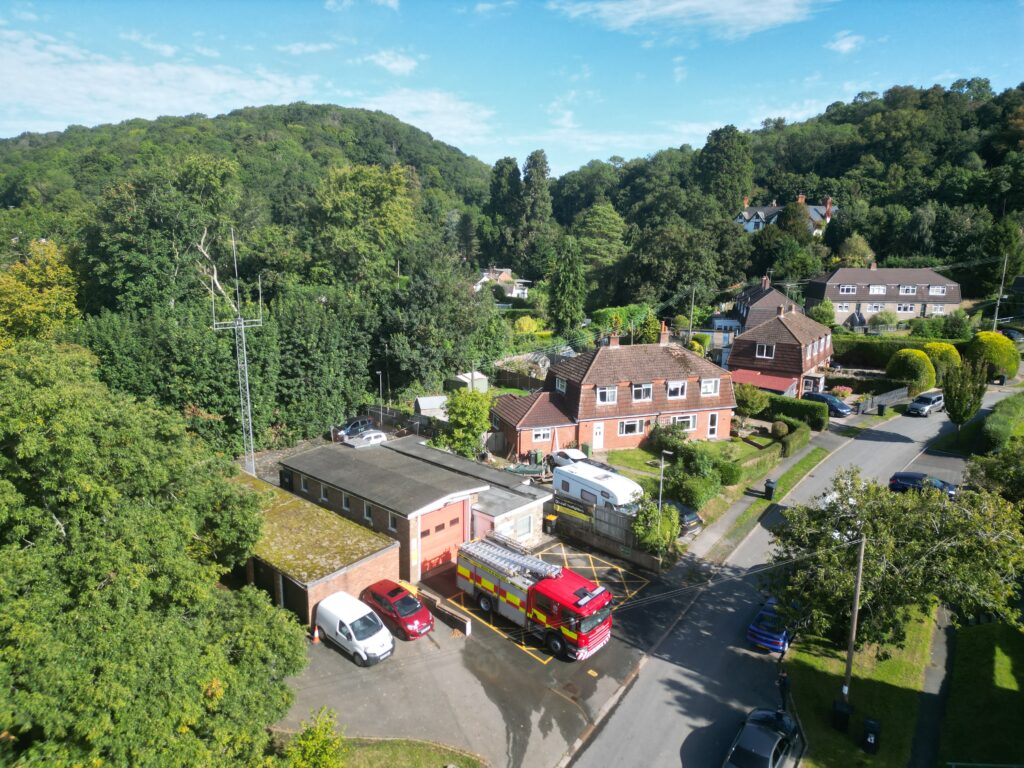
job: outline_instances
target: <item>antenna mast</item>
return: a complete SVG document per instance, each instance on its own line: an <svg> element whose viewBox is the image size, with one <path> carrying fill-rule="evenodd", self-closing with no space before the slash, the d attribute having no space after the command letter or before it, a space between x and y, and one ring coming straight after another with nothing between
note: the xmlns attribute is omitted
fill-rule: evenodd
<svg viewBox="0 0 1024 768"><path fill-rule="evenodd" d="M262 323L262 300L261 281L259 281L259 313L257 318L244 319L241 313L242 306L240 295L235 238L233 227L231 233L232 252L235 280L235 303L222 291L222 297L231 307L234 313L234 318L228 321L218 321L216 307L216 289L215 274L211 274L211 296L213 315L213 330L233 329L235 336L243 446L243 471L255 477L254 439L253 435L246 340L245 333L247 327L260 327Z"/></svg>

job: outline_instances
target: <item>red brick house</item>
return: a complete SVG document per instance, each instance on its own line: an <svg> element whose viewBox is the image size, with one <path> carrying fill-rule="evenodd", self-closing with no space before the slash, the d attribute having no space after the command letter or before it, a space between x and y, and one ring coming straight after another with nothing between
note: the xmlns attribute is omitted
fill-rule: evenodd
<svg viewBox="0 0 1024 768"><path fill-rule="evenodd" d="M821 391L824 386L824 373L821 369L828 364L832 351L831 330L799 312L792 306L779 305L775 316L735 337L728 363L731 370L745 380L759 385L743 371L759 372L777 379L796 379L795 396L800 398L804 393Z"/></svg>
<svg viewBox="0 0 1024 768"><path fill-rule="evenodd" d="M491 409L492 427L503 434L508 454L522 457L537 448L547 453L556 447L588 444L595 450L637 447L655 424L685 423L692 439L728 439L735 402L730 372L667 340L669 335L663 324L660 343L620 346L614 335L607 344L551 366L543 391L526 396L504 395L496 399Z"/></svg>

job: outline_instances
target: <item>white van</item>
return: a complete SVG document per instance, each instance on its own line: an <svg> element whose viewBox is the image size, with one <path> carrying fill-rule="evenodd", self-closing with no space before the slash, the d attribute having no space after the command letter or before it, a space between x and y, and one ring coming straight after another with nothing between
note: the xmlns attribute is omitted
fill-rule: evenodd
<svg viewBox="0 0 1024 768"><path fill-rule="evenodd" d="M637 504L643 495L643 490L639 484L620 474L583 462L578 462L565 466L556 466L553 471L553 485L555 494L599 507L606 507L625 514L635 514Z"/></svg>
<svg viewBox="0 0 1024 768"><path fill-rule="evenodd" d="M318 604L316 612L316 624L323 639L332 641L350 655L358 666L369 666L377 663L392 655L394 648L394 638L375 613L364 603L348 593L336 592L326 597Z"/></svg>

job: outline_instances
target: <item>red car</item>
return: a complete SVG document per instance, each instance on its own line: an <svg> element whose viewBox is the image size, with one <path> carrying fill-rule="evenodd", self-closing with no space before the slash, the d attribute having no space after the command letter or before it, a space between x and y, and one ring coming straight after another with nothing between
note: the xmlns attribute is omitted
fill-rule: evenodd
<svg viewBox="0 0 1024 768"><path fill-rule="evenodd" d="M431 632L434 627L434 617L424 605L405 588L392 580L381 580L366 588L360 595L360 599L374 610L390 630L407 640L412 640Z"/></svg>

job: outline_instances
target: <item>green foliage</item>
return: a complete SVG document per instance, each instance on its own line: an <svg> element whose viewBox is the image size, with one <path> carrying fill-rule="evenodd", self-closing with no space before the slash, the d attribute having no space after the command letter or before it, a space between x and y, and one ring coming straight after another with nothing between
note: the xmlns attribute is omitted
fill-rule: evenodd
<svg viewBox="0 0 1024 768"><path fill-rule="evenodd" d="M930 359L924 351L917 349L903 349L894 354L887 365L886 370L887 376L898 381L906 382L911 396L934 387L936 382L936 371Z"/></svg>
<svg viewBox="0 0 1024 768"><path fill-rule="evenodd" d="M332 710L322 707L313 717L312 721L303 721L301 731L290 739L285 748L283 755L286 768L343 768L348 750L345 740L337 731L336 713Z"/></svg>
<svg viewBox="0 0 1024 768"><path fill-rule="evenodd" d="M830 327L836 323L834 305L830 300L826 298L809 309L807 312L808 317L825 326Z"/></svg>
<svg viewBox="0 0 1024 768"><path fill-rule="evenodd" d="M514 332L518 334L532 334L538 331L540 327L536 319L529 315L524 315L515 320L513 327Z"/></svg>
<svg viewBox="0 0 1024 768"><path fill-rule="evenodd" d="M961 606L961 616L990 611L1016 619L1019 615L1017 576L1024 564L1024 533L1021 528L1019 512L1003 499L992 494L961 491L954 505L945 494L932 490L911 494L895 494L877 483L864 481L856 469L842 471L833 481L831 489L811 505L797 505L786 510L786 525L773 530L772 562L787 566L770 570L770 587L792 626L800 626L805 633L829 638L837 644L845 644L848 632L859 535L867 537L857 644L901 645L911 611L928 611L936 597L944 604Z"/></svg>
<svg viewBox="0 0 1024 768"><path fill-rule="evenodd" d="M674 482L671 488L672 496L688 507L698 511L702 509L709 501L717 496L721 490L721 480L717 472L706 476L686 477Z"/></svg>
<svg viewBox="0 0 1024 768"><path fill-rule="evenodd" d="M982 363L987 366L988 376L1005 375L1011 378L1016 375L1020 362L1020 354L1011 340L999 333L990 331L982 331L977 333L967 345L964 351L964 357L977 363Z"/></svg>
<svg viewBox="0 0 1024 768"><path fill-rule="evenodd" d="M982 441L983 449L990 452L1001 450L1014 434L1021 434L1024 423L1024 392L1005 399L996 404L991 414L986 418L982 431Z"/></svg>
<svg viewBox="0 0 1024 768"><path fill-rule="evenodd" d="M304 633L290 614L273 607L267 595L248 587L234 592L217 587L217 578L247 558L260 535L259 501L228 480L238 469L188 434L181 419L169 412L110 391L97 380L95 360L81 348L22 343L0 361L0 639L0 676L7 691L0 709L9 733L0 748L0 761L54 765L233 765L258 763L269 745L268 727L286 714L292 698L285 679L301 670L305 660Z"/></svg>
<svg viewBox="0 0 1024 768"><path fill-rule="evenodd" d="M854 233L842 243L838 250L838 256L842 267L862 268L869 267L875 260L875 255L867 241L860 233Z"/></svg>
<svg viewBox="0 0 1024 768"><path fill-rule="evenodd" d="M1019 506L1024 502L1024 436L1013 436L1004 442L998 450L987 456L974 455L968 463L966 478L966 482L980 489L999 494L1008 501ZM1018 415L1024 417L1024 411Z"/></svg>
<svg viewBox="0 0 1024 768"><path fill-rule="evenodd" d="M684 331L688 330L690 322L688 317L686 315L678 314L673 318L672 327L678 335Z"/></svg>
<svg viewBox="0 0 1024 768"><path fill-rule="evenodd" d="M654 312L650 312L644 319L639 328L635 336L635 342L641 344L646 344L659 343L661 324Z"/></svg>
<svg viewBox="0 0 1024 768"><path fill-rule="evenodd" d="M734 393L736 401L736 412L745 427L747 419L757 415L766 409L769 403L769 394L751 384L740 383L734 385Z"/></svg>
<svg viewBox="0 0 1024 768"><path fill-rule="evenodd" d="M686 344L686 348L699 356L703 357L705 354L705 349L699 342L695 340L691 340Z"/></svg>
<svg viewBox="0 0 1024 768"><path fill-rule="evenodd" d="M683 424L663 424L659 423L654 426L648 436L648 444L653 451L659 454L663 451L668 451L677 457L681 455L688 438Z"/></svg>
<svg viewBox="0 0 1024 768"><path fill-rule="evenodd" d="M961 362L961 357L955 346L947 342L929 342L924 345L922 350L928 357L936 371L936 382L939 386L944 382L946 373L953 368L959 366Z"/></svg>
<svg viewBox="0 0 1024 768"><path fill-rule="evenodd" d="M779 420L772 423L771 429L771 433L774 438L780 440L790 433L789 425L783 421Z"/></svg>
<svg viewBox="0 0 1024 768"><path fill-rule="evenodd" d="M730 124L710 133L697 161L698 176L705 193L715 198L724 209L732 212L741 206L743 196L753 188L753 168L749 138Z"/></svg>
<svg viewBox="0 0 1024 768"><path fill-rule="evenodd" d="M776 395L769 395L769 405L764 415L766 419L776 420L790 417L804 423L812 429L818 431L822 431L828 428L828 406L823 403Z"/></svg>
<svg viewBox="0 0 1024 768"><path fill-rule="evenodd" d="M593 306L602 306L611 301L615 291L615 272L627 255L626 234L626 223L610 203L601 201L582 211L575 221L573 229L578 241L587 276L588 303Z"/></svg>
<svg viewBox="0 0 1024 768"><path fill-rule="evenodd" d="M899 322L898 314L891 310L883 310L869 317L868 323L869 327L873 328L886 327L891 327L896 326Z"/></svg>
<svg viewBox="0 0 1024 768"><path fill-rule="evenodd" d="M491 398L489 394L463 388L454 391L449 395L446 406L448 422L443 431L434 441L439 445L468 458L473 458L480 451L482 435L488 430L490 422L489 417Z"/></svg>
<svg viewBox="0 0 1024 768"><path fill-rule="evenodd" d="M614 329L621 333L629 333L630 328L638 328L647 316L653 313L651 308L645 304L633 304L620 307L608 307L596 310L591 315L592 322L602 334L611 333Z"/></svg>
<svg viewBox="0 0 1024 768"><path fill-rule="evenodd" d="M953 365L945 370L944 405L949 420L956 425L958 430L975 416L980 408L987 386L985 366L973 364L968 361L958 365Z"/></svg>
<svg viewBox="0 0 1024 768"><path fill-rule="evenodd" d="M858 335L838 335L833 335L833 359L848 367L861 367L873 369L884 369L894 354L903 349L922 349L934 340L911 338L903 336L885 336L877 337ZM955 339L942 340L963 351L963 343Z"/></svg>
<svg viewBox="0 0 1024 768"><path fill-rule="evenodd" d="M35 339L44 340L58 338L72 328L78 317L75 280L64 254L54 242L33 240L29 245L27 260L0 268L0 351L7 349L20 339Z"/></svg>
<svg viewBox="0 0 1024 768"><path fill-rule="evenodd" d="M782 448L782 457L788 457L792 456L809 443L811 436L810 430L805 423L785 416L781 416L780 421L789 427L789 433L783 437L780 441Z"/></svg>
<svg viewBox="0 0 1024 768"><path fill-rule="evenodd" d="M586 287L582 261L578 245L574 237L568 236L563 239L550 279L550 299L549 310L556 332L563 334L578 328L584 319L584 306Z"/></svg>
<svg viewBox="0 0 1024 768"><path fill-rule="evenodd" d="M695 341L705 350L709 348L711 344L711 335L704 333L694 333L692 339L694 341Z"/></svg>
<svg viewBox="0 0 1024 768"><path fill-rule="evenodd" d="M639 503L636 515L632 522L632 530L641 546L648 551L657 554L663 554L672 550L680 532L680 522L677 508L670 504L663 504L660 513L656 500L645 498Z"/></svg>
<svg viewBox="0 0 1024 768"><path fill-rule="evenodd" d="M716 469L719 475L722 485L727 486L735 485L741 481L743 473L743 469L737 462L721 460L716 465Z"/></svg>

